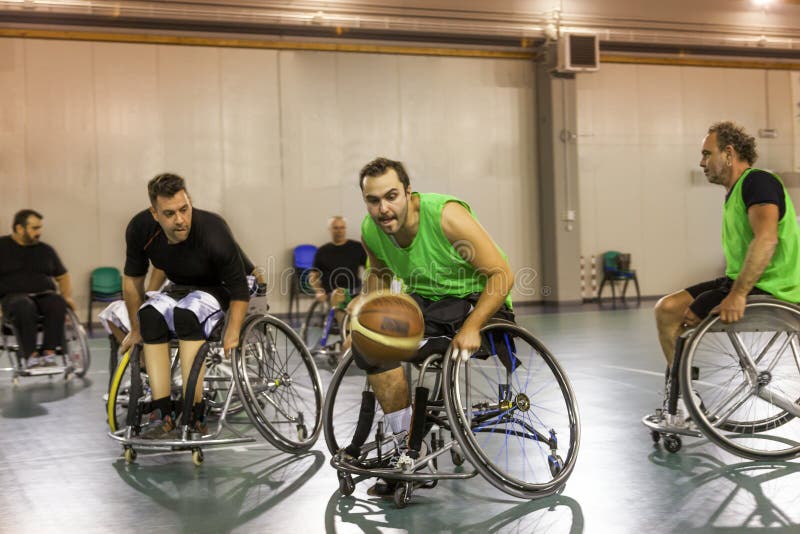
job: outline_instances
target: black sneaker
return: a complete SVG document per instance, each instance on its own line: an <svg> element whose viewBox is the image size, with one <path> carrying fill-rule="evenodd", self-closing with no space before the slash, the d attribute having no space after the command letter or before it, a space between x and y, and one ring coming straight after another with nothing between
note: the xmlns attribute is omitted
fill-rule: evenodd
<svg viewBox="0 0 800 534"><path fill-rule="evenodd" d="M384 498L392 498L396 489L401 481L392 479L393 480L378 479L374 485L367 490L367 494L370 496Z"/></svg>

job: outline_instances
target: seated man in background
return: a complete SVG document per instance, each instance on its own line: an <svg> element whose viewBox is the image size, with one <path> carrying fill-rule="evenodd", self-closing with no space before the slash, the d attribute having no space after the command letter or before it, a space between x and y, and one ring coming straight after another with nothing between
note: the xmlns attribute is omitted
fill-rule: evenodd
<svg viewBox="0 0 800 534"><path fill-rule="evenodd" d="M709 182L723 186L726 192L722 216L722 246L726 261L725 277L697 284L664 297L656 303L655 314L660 344L667 363L667 387L677 339L687 328L695 326L711 313L719 313L722 322L734 323L743 317L748 294L770 295L792 303L800 302L800 234L793 205L782 181L773 173L752 167L757 158L755 138L749 135L739 126L731 122L718 122L710 127L703 141L700 164ZM676 426L685 425L687 412L681 398L678 412L673 419L670 415L666 423Z"/></svg>
<svg viewBox="0 0 800 534"><path fill-rule="evenodd" d="M318 249L314 258L313 269L309 275L309 283L314 288L317 300L321 302L328 302L332 307L337 309L336 316L337 321L340 325L344 314L343 308L350 302L352 297L361 291L361 270L365 268L367 257L363 247L360 242L347 238L346 220L341 216L333 216L329 222L329 228L332 240Z"/></svg>
<svg viewBox="0 0 800 534"><path fill-rule="evenodd" d="M57 347L62 347L64 340L64 325L67 305L74 310L75 305L71 297L70 276L55 250L49 245L40 241L43 216L34 210L24 209L15 214L12 225L13 233L7 236L0 237L0 301L5 319L15 326L18 337L20 362L30 368L41 366L58 366L54 355ZM37 322L38 316L42 316L43 338L40 354L36 348ZM56 294L56 283L60 294Z"/></svg>
<svg viewBox="0 0 800 534"><path fill-rule="evenodd" d="M166 173L156 176L147 184L151 206L133 217L126 231L127 250L123 281L123 293L132 328L120 347L122 353L135 343L143 343L143 352L153 399L149 425L141 437L152 438L166 437L177 427L170 397L171 381L169 353L169 342L174 333L179 343L179 353L184 389L197 352L228 310L228 319L222 338L225 355L238 346L241 327L248 308L249 294L244 263L240 250L229 228L223 219L214 213L193 208L184 179L178 175ZM172 284L166 292L153 294L145 301L144 282L149 263L163 271ZM201 373L195 392L184 391L184 395L193 395L194 401L190 422L195 431L204 434L206 430Z"/></svg>

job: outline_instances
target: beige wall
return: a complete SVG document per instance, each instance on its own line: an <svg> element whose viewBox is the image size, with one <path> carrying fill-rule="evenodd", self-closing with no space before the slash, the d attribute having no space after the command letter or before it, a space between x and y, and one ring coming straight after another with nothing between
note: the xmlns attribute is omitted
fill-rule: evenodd
<svg viewBox="0 0 800 534"><path fill-rule="evenodd" d="M275 311L286 310L285 275L291 247L302 242L321 243L327 240L326 219L339 212L350 220L350 237L358 238L358 224L364 213L356 178L359 167L378 154L406 161L415 189L456 194L471 203L483 223L508 254L514 267L539 268L535 147L534 85L531 65L524 61L213 48L12 39L0 39L0 232L7 233L14 211L26 206L45 214L45 240L55 246L72 275L81 313L85 313L89 271L99 265L124 265L124 227L134 212L147 206L145 182L158 172L173 171L186 176L196 206L222 213L252 260L270 268L270 303Z"/></svg>
<svg viewBox="0 0 800 534"><path fill-rule="evenodd" d="M586 257L611 249L630 252L641 283L643 295L661 295L722 274L725 266L720 242L721 208L725 189L705 183L703 175L692 177L692 170L699 171L700 145L709 125L718 120L735 120L755 136L761 128L776 128L779 136L774 139L756 139L760 157L756 165L779 172L793 170L793 115L796 110L791 97L790 72L782 71L604 64L598 73L578 75L580 206L578 216L582 240L581 253ZM800 199L800 191L793 188L789 190L796 204Z"/></svg>

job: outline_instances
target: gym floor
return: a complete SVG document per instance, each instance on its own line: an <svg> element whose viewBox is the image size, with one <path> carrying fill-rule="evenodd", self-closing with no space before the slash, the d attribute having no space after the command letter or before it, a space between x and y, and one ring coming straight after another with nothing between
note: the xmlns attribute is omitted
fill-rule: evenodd
<svg viewBox="0 0 800 534"><path fill-rule="evenodd" d="M120 446L106 436L103 396L108 380L108 342L104 337L91 340L93 363L86 379L29 378L12 388L10 376L0 376L0 531L5 533L42 532L457 532L593 533L598 532L747 532L773 526L785 533L800 528L800 462L752 462L730 455L704 439L685 438L682 451L672 455L653 443L639 419L661 403L664 364L657 347L651 302L639 308L603 310L587 306L557 313L518 313L518 322L543 340L566 369L577 395L582 421L582 441L576 468L561 494L527 503L507 496L480 479L441 482L435 489L417 491L405 509L396 509L393 503L367 496L368 481L358 484L352 497L340 497L335 471L328 465L329 456L321 437L311 452L298 456L286 455L262 440L253 444L206 450L203 466L195 467L188 452L141 452L136 463L126 466ZM318 362L324 384L332 374L324 362Z"/></svg>

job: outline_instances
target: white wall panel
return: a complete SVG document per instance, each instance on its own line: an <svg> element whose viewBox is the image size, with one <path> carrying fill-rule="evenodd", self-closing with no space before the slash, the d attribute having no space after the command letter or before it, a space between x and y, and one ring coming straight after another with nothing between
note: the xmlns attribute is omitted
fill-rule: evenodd
<svg viewBox="0 0 800 534"><path fill-rule="evenodd" d="M285 256L285 208L282 196L280 111L277 77L278 54L273 51L228 49L221 51L221 68L222 144L225 194L222 212L241 246L255 264L269 268L268 288L271 302L278 285L277 261Z"/></svg>
<svg viewBox="0 0 800 534"><path fill-rule="evenodd" d="M24 51L25 41L18 39L0 39L0 114L0 236L9 232L14 212L29 206L32 201L27 183L25 160L26 97L25 88L25 68Z"/></svg>
<svg viewBox="0 0 800 534"><path fill-rule="evenodd" d="M718 120L735 120L757 137L759 128L779 128L778 139L756 139L761 156L757 165L779 171L790 169L792 153L790 137L792 109L788 74L760 70L620 65L603 65L599 72L578 76L579 152L581 211L579 218L582 235L582 254L587 257L611 249L631 252L644 294L659 295L723 274L724 266L720 240L721 208L725 193L721 187L691 181L691 172L699 168L700 148L708 127Z"/></svg>
<svg viewBox="0 0 800 534"><path fill-rule="evenodd" d="M149 206L146 184L148 180L164 170L164 146L162 142L161 118L158 108L157 47L128 44L94 44L94 84L97 136L97 179L95 185L97 192L96 219L102 223L98 225L98 246L93 255L94 266L111 265L123 269L125 248L125 229L133 214Z"/></svg>
<svg viewBox="0 0 800 534"><path fill-rule="evenodd" d="M29 40L25 42L26 102L26 124L25 137L26 151L25 172L31 192L30 205L45 215L43 240L54 246L73 278L73 295L81 301L88 292L88 278L91 267L85 259L94 257L100 234L100 223L95 216L97 201L97 142L95 128L95 112L92 45L88 43Z"/></svg>
<svg viewBox="0 0 800 534"><path fill-rule="evenodd" d="M157 46L158 64L158 113L161 120L161 141L164 153L163 168L160 172L175 172L185 177L195 204L199 207L219 212L224 204L223 198L225 194L222 163L221 88L219 64L219 49L201 47Z"/></svg>

